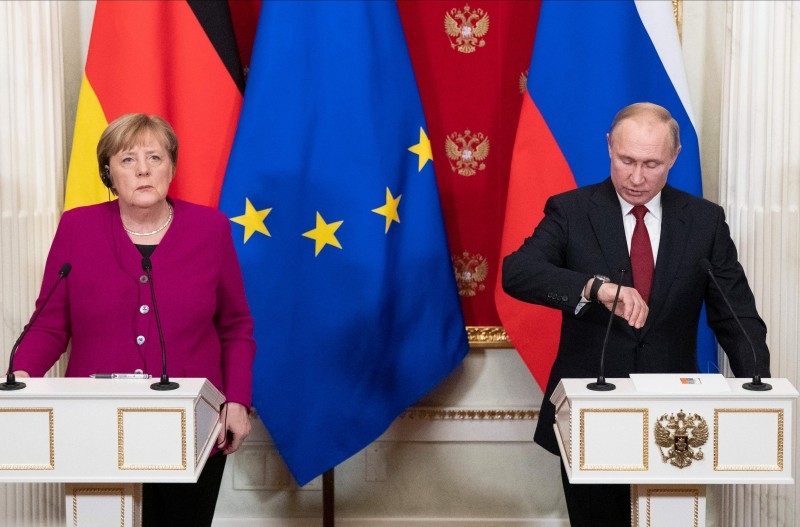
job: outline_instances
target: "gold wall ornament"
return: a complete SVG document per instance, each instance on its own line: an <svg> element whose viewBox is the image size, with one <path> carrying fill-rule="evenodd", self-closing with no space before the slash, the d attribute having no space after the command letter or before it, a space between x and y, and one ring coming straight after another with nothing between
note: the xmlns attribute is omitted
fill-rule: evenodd
<svg viewBox="0 0 800 527"><path fill-rule="evenodd" d="M460 296L472 297L485 290L485 286L484 282L488 275L488 262L485 257L479 254L474 254L464 251L460 257L451 255L455 276L457 282L458 292Z"/></svg>
<svg viewBox="0 0 800 527"><path fill-rule="evenodd" d="M520 94L524 94L527 90L528 74L529 72L530 71L526 70L520 73L519 82L519 88Z"/></svg>
<svg viewBox="0 0 800 527"><path fill-rule="evenodd" d="M411 407L401 414L397 419L422 420L469 421L506 421L510 420L515 421L524 421L537 420L539 417L539 410L517 409L446 409L423 407Z"/></svg>
<svg viewBox="0 0 800 527"><path fill-rule="evenodd" d="M704 418L696 414L686 414L682 409L676 414L664 414L656 420L654 430L655 442L659 446L662 456L662 461L682 469L691 465L693 460L701 460L705 457L701 448L707 441L709 437L709 428Z"/></svg>
<svg viewBox="0 0 800 527"><path fill-rule="evenodd" d="M683 16L683 0L672 0L672 4L673 14L676 24L680 41L682 42Z"/></svg>
<svg viewBox="0 0 800 527"><path fill-rule="evenodd" d="M511 343L507 333L502 326L466 326L466 330L470 347L473 348L507 348L511 347Z"/></svg>
<svg viewBox="0 0 800 527"><path fill-rule="evenodd" d="M489 30L489 15L484 10L479 8L473 12L468 4L461 10L454 8L446 12L444 19L444 28L450 42L451 48L466 54L475 52L477 48L485 46L486 42L483 38Z"/></svg>
<svg viewBox="0 0 800 527"><path fill-rule="evenodd" d="M489 138L483 133L477 133L473 134L471 130L465 130L463 134L454 132L447 136L445 140L445 149L452 171L466 177L474 176L478 171L485 170L486 166L483 162L489 154L490 146Z"/></svg>

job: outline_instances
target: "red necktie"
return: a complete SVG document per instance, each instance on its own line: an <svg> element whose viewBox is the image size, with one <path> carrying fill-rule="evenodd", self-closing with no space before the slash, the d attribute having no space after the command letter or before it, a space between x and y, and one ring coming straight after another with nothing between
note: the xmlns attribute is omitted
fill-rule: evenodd
<svg viewBox="0 0 800 527"><path fill-rule="evenodd" d="M649 296L651 288L654 269L654 261L652 248L647 228L644 222L644 217L649 210L643 205L638 205L633 207L631 213L636 219L636 224L632 235L630 255L632 266L632 270L634 286L646 302L649 302Z"/></svg>

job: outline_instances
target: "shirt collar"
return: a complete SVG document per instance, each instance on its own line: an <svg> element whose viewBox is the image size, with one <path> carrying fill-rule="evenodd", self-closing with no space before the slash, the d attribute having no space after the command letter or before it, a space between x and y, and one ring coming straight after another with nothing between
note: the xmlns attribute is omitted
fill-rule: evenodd
<svg viewBox="0 0 800 527"><path fill-rule="evenodd" d="M658 192L650 201L645 204L648 210L656 219L661 220L662 213L661 192ZM619 194L617 194L622 210L623 218L631 212L633 205L624 200Z"/></svg>

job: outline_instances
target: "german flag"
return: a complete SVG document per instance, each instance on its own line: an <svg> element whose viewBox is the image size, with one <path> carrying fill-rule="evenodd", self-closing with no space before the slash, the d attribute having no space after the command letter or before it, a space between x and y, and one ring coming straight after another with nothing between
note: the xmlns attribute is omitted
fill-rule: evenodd
<svg viewBox="0 0 800 527"><path fill-rule="evenodd" d="M170 195L184 200L216 207L241 107L244 87L244 76L228 2L188 1L120 1L98 0L96 7L84 75L79 98L74 136L66 188L65 209L106 201L109 195L99 178L96 156L97 141L108 123L126 113L137 112L160 115L172 124L177 134L180 146L176 175L170 189Z"/></svg>

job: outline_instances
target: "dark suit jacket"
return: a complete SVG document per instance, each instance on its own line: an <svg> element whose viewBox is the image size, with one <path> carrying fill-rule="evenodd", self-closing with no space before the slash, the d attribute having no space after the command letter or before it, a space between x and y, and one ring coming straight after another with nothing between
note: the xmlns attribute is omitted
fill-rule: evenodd
<svg viewBox="0 0 800 527"><path fill-rule="evenodd" d="M766 327L758 314L753 295L741 266L721 207L666 185L662 192L662 217L661 236L649 304L650 310L646 324L641 330L634 329L618 316L614 318L605 356L605 378L626 377L631 373L691 373L697 371L696 340L702 304L706 302L708 322L727 355L734 375L747 378L754 374L753 352L726 304L701 264L706 258L754 344L758 365L754 368L764 377L769 377L769 353L766 343ZM632 286L631 267L624 230L621 207L611 180L577 189L550 198L545 205L545 216L535 230L519 249L504 259L502 277L503 290L518 300L549 306L563 311L559 349L550 376L534 440L552 453L559 454L553 429L554 411L550 396L561 378L597 378L599 371L601 349L610 314L601 304L590 304L575 314L585 284L594 274L604 274L619 284L621 268L626 270L621 281L623 285Z"/></svg>

